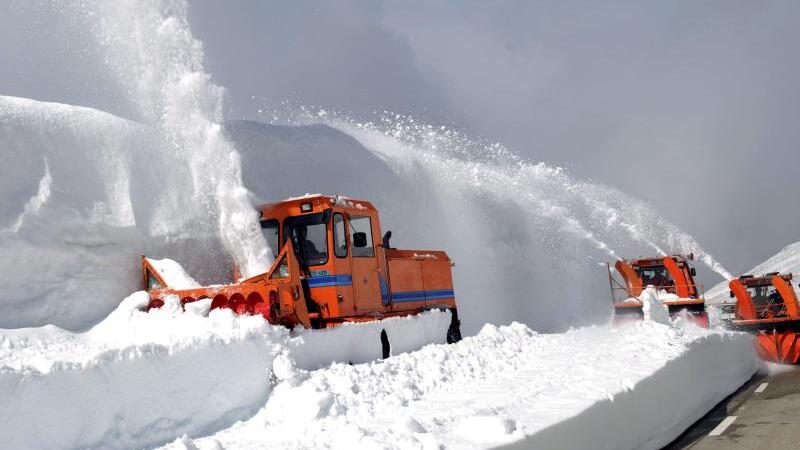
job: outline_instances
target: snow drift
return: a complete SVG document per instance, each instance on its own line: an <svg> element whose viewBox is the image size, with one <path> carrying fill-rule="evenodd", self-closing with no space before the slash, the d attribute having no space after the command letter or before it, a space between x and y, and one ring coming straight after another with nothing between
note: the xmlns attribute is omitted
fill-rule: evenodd
<svg viewBox="0 0 800 450"><path fill-rule="evenodd" d="M301 370L279 356L279 380L262 409L254 417L208 437L193 439L184 436L165 448L175 449L316 448L460 448L469 449L498 447L525 448L659 449L751 377L759 365L750 335L702 329L690 325L666 325L646 321L622 328L590 327L553 335L541 335L520 324L498 327L488 324L476 335L451 346L433 345L383 361L357 365L336 364L316 371Z"/></svg>

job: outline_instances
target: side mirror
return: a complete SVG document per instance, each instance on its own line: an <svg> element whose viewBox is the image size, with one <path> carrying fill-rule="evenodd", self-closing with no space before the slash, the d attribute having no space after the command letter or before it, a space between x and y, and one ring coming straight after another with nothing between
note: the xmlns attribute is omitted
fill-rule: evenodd
<svg viewBox="0 0 800 450"><path fill-rule="evenodd" d="M690 273L692 277L696 276L696 270L693 266L691 269L690 267Z"/></svg>
<svg viewBox="0 0 800 450"><path fill-rule="evenodd" d="M382 246L387 249L390 249L390 240L392 236L392 234L391 229L384 234L382 241Z"/></svg>
<svg viewBox="0 0 800 450"><path fill-rule="evenodd" d="M327 209L323 211L321 220L323 224L327 224L330 222L332 215L332 211L331 209Z"/></svg>
<svg viewBox="0 0 800 450"><path fill-rule="evenodd" d="M734 298L735 296L733 291L729 291L729 296L730 298Z"/></svg>
<svg viewBox="0 0 800 450"><path fill-rule="evenodd" d="M355 232L357 233L353 233L353 246L357 248L363 248L367 246L367 237L365 232Z"/></svg>

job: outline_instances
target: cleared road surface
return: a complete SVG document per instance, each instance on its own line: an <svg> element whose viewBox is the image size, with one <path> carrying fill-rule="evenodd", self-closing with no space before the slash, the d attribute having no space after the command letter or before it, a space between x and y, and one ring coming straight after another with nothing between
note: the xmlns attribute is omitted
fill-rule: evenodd
<svg viewBox="0 0 800 450"><path fill-rule="evenodd" d="M736 393L727 399L694 425L674 442L664 450L757 450L795 450L800 449L800 369L793 367L781 368L767 375L757 375Z"/></svg>

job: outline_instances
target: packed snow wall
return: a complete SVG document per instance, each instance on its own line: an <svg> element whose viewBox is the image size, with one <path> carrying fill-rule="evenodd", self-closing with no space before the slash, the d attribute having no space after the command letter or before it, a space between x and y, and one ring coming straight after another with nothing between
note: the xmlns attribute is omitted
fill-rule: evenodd
<svg viewBox="0 0 800 450"><path fill-rule="evenodd" d="M201 44L192 37L186 18L186 3L177 0L157 2L61 2L51 10L41 5L22 6L11 12L23 19L44 15L62 28L60 38L78 37L77 50L64 46L54 47L103 88L71 88L48 93L51 98L98 107L87 108L8 97L0 98L0 158L7 173L0 182L0 248L5 256L0 264L0 282L7 293L0 302L0 327L38 326L49 322L74 330L94 325L139 285L139 254L178 259L200 282L226 282L233 261L257 269L269 261L260 238L247 190L264 202L310 192L343 194L372 200L381 211L383 229L394 231L393 246L412 248L441 248L455 259L455 286L466 333L476 332L484 322L505 323L518 319L544 332L607 319L611 312L604 262L632 254L694 251L721 274L727 273L686 234L664 220L651 208L616 190L572 178L565 170L520 160L510 150L446 129L420 124L407 117L386 115L365 123L320 111L275 125L252 122L232 122L220 127L222 93L203 70Z"/></svg>
<svg viewBox="0 0 800 450"><path fill-rule="evenodd" d="M113 115L98 110L12 97L0 97L0 160L3 170L0 185L0 241L3 299L0 303L0 327L18 327L54 323L74 330L96 323L137 286L137 254L162 252L202 270L198 276L205 280L217 278L236 262L246 275L262 272L271 261L248 191L243 186L238 152L224 136L221 125L222 91L203 70L203 49L189 32L184 1L117 2L67 1L49 4L16 4L4 11L3 26L27 21L31 28L20 30L19 48L25 48L31 34L50 36L41 24L53 22L51 56L63 60L62 51L72 58L61 71L80 70L88 80L101 79L102 87L86 82L49 95L105 104L117 113ZM62 45L62 38L77 46Z"/></svg>

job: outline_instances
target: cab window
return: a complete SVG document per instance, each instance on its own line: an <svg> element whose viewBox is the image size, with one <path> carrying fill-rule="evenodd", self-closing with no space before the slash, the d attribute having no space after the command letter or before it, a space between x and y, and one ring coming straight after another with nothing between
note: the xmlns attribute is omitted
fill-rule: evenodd
<svg viewBox="0 0 800 450"><path fill-rule="evenodd" d="M290 217L284 221L284 242L290 237L296 240L298 247L296 251L303 253L307 263L310 266L326 264L328 257L328 248L327 225L324 220L326 216L322 213ZM328 220L331 215L327 215Z"/></svg>
<svg viewBox="0 0 800 450"><path fill-rule="evenodd" d="M348 252L346 238L346 233L344 216L342 214L338 213L333 215L333 230L334 252L337 257L343 258L347 256Z"/></svg>
<svg viewBox="0 0 800 450"><path fill-rule="evenodd" d="M371 219L367 216L350 216L350 239L353 257L374 257L374 252L371 225Z"/></svg>
<svg viewBox="0 0 800 450"><path fill-rule="evenodd" d="M662 266L652 266L639 269L639 275L642 277L642 286L652 285L658 287L670 286L674 283L670 274L666 267Z"/></svg>
<svg viewBox="0 0 800 450"><path fill-rule="evenodd" d="M278 246L279 244L279 222L274 219L270 219L261 222L261 226L263 234L269 247L271 251L273 256L277 257L280 250Z"/></svg>
<svg viewBox="0 0 800 450"><path fill-rule="evenodd" d="M289 269L286 255L284 255L280 262L278 266L273 272L270 276L270 279L284 279L289 277Z"/></svg>

